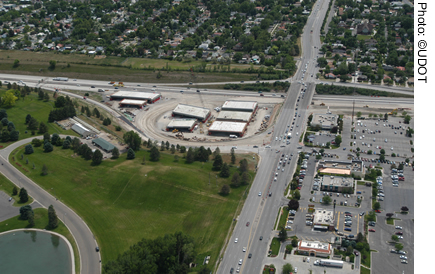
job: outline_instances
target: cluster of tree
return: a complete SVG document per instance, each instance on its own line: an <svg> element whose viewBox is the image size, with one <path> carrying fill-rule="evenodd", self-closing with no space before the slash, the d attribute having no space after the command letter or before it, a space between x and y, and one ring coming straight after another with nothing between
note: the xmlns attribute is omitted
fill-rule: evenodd
<svg viewBox="0 0 435 274"><path fill-rule="evenodd" d="M15 129L15 124L7 119L8 115L6 111L7 110L2 109L1 111L0 109L0 126L1 134L0 138L2 142L15 141L19 140L19 131Z"/></svg>
<svg viewBox="0 0 435 274"><path fill-rule="evenodd" d="M11 107L15 105L16 100L18 100L18 97L15 95L19 94L19 91L14 89L10 89L4 93L1 99L1 105L3 105L5 107Z"/></svg>
<svg viewBox="0 0 435 274"><path fill-rule="evenodd" d="M246 159L239 160L239 170L234 172L231 178L231 187L235 188L249 184L251 177L249 173L248 163ZM213 164L213 170L220 171L219 176L223 178L227 178L230 177L231 173L230 169L230 165L224 162L223 161L219 148L215 148L217 149L213 152L214 157ZM223 195L228 195L230 192L230 186L225 184L222 188L220 192ZM235 164L236 160L234 149L231 149L231 165Z"/></svg>
<svg viewBox="0 0 435 274"><path fill-rule="evenodd" d="M224 89L238 90L242 90L259 91L269 92L272 90L278 91L282 91L286 92L290 86L290 83L286 81L286 82L277 81L272 84L263 82L264 83L244 84L226 84L224 85Z"/></svg>
<svg viewBox="0 0 435 274"><path fill-rule="evenodd" d="M47 92L44 93L42 89L40 88L39 87L38 94L38 99L41 100L45 100L43 101L48 102L50 98Z"/></svg>
<svg viewBox="0 0 435 274"><path fill-rule="evenodd" d="M69 96L63 97L65 96L58 96L55 102L55 106L56 108L50 111L48 119L49 122L52 122L66 119L67 118L76 116L76 111L73 103Z"/></svg>
<svg viewBox="0 0 435 274"><path fill-rule="evenodd" d="M176 273L181 274L189 272L189 264L196 261L196 247L193 238L180 232L173 234L167 234L163 237L159 237L153 240L147 239L143 239L121 255L114 261L110 261L103 266L103 273L107 274L124 273Z"/></svg>
<svg viewBox="0 0 435 274"><path fill-rule="evenodd" d="M344 86L330 85L318 84L317 86L316 84L316 92L319 94L343 95L353 95L354 93L365 96L372 96L391 97L395 95L385 91L374 90L361 88L346 87Z"/></svg>
<svg viewBox="0 0 435 274"><path fill-rule="evenodd" d="M33 117L29 114L28 113L25 119L25 124L26 124L28 129L31 130L32 134L33 135L34 135L36 130L38 130L38 132L43 134L48 132L48 126L43 122L38 123L38 121Z"/></svg>
<svg viewBox="0 0 435 274"><path fill-rule="evenodd" d="M32 228L35 224L34 219L34 213L32 208L30 205L27 205L20 207L20 217L18 217L22 220L28 220L30 228L31 226Z"/></svg>

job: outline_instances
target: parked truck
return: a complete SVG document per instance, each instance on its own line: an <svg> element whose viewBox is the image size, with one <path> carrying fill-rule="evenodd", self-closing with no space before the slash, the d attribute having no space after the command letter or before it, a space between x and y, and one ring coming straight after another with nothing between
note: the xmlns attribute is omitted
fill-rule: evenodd
<svg viewBox="0 0 435 274"><path fill-rule="evenodd" d="M287 135L287 139L291 139L291 133L290 131Z"/></svg>
<svg viewBox="0 0 435 274"><path fill-rule="evenodd" d="M323 266L331 267L335 267L342 268L343 266L343 261L334 260L326 259L321 259L318 263L318 265Z"/></svg>

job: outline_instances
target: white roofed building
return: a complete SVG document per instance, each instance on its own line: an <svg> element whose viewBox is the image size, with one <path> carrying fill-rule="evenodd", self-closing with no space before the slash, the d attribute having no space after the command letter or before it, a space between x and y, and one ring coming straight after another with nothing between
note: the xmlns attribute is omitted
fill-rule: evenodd
<svg viewBox="0 0 435 274"><path fill-rule="evenodd" d="M141 100L127 99L123 99L119 104L120 107L137 107L142 108L146 105L147 101L145 100Z"/></svg>
<svg viewBox="0 0 435 274"><path fill-rule="evenodd" d="M121 100L125 99L138 100L144 100L148 102L149 103L154 103L159 100L161 99L161 94L158 93L144 92L124 91L120 91L115 93L110 96L110 100Z"/></svg>
<svg viewBox="0 0 435 274"><path fill-rule="evenodd" d="M172 111L172 116L175 117L195 118L202 122L203 122L207 121L211 114L211 112L209 109L200 107L193 106L182 104L178 104L176 108Z"/></svg>
<svg viewBox="0 0 435 274"><path fill-rule="evenodd" d="M193 131L194 128L196 124L196 119L172 119L169 123L166 128L166 131L171 131L175 129L179 131Z"/></svg>
<svg viewBox="0 0 435 274"><path fill-rule="evenodd" d="M216 121L214 121L212 125L209 127L208 132L209 135L216 134L224 134L237 135L240 137L242 137L246 131L247 127L247 123L237 122Z"/></svg>
<svg viewBox="0 0 435 274"><path fill-rule="evenodd" d="M222 106L222 110L225 111L236 111L251 112L255 113L258 108L258 104L257 102L249 101L226 101Z"/></svg>
<svg viewBox="0 0 435 274"><path fill-rule="evenodd" d="M219 121L225 121L244 122L249 123L251 119L252 115L252 113L250 112L230 111L220 111L217 117L218 122Z"/></svg>

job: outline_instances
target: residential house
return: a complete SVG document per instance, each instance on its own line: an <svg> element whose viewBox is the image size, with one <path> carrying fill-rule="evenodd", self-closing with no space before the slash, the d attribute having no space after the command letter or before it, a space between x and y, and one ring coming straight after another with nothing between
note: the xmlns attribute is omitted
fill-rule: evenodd
<svg viewBox="0 0 435 274"><path fill-rule="evenodd" d="M367 20L364 20L362 24L357 25L357 34L364 35L370 35L372 34L373 26L372 24L369 24Z"/></svg>
<svg viewBox="0 0 435 274"><path fill-rule="evenodd" d="M332 73L328 73L327 75L326 73L324 77L327 79L335 79L338 77Z"/></svg>

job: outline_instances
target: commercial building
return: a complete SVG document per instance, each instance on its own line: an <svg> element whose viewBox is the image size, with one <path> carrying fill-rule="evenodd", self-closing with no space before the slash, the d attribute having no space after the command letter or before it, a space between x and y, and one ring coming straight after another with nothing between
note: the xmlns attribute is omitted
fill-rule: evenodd
<svg viewBox="0 0 435 274"><path fill-rule="evenodd" d="M214 134L223 134L236 135L240 137L242 137L246 131L247 127L247 123L235 122L215 121L214 121L212 125L209 127L208 132L209 135Z"/></svg>
<svg viewBox="0 0 435 274"><path fill-rule="evenodd" d="M324 130L329 130L338 125L338 120L339 116L334 114L313 114L313 118L311 122L311 127L314 127L319 126Z"/></svg>
<svg viewBox="0 0 435 274"><path fill-rule="evenodd" d="M350 189L353 190L354 184L354 180L352 177L328 176L324 175L326 176L323 176L321 181L320 184L320 190L322 191L335 192L342 192L345 190L349 191Z"/></svg>
<svg viewBox="0 0 435 274"><path fill-rule="evenodd" d="M94 133L80 124L78 123L74 123L76 124L72 125L71 129L76 132L84 138L85 138L93 134L95 134Z"/></svg>
<svg viewBox="0 0 435 274"><path fill-rule="evenodd" d="M226 101L222 106L222 110L225 111L235 111L250 112L254 113L256 112L258 108L258 104L257 102L249 101Z"/></svg>
<svg viewBox="0 0 435 274"><path fill-rule="evenodd" d="M167 131L171 131L175 129L179 131L193 131L194 128L196 124L196 119L172 119L169 123L166 128Z"/></svg>
<svg viewBox="0 0 435 274"><path fill-rule="evenodd" d="M311 256L318 257L324 257L326 258L331 255L332 251L331 246L332 245L328 243L324 243L317 241L308 241L300 240L298 246L298 254L301 255Z"/></svg>
<svg viewBox="0 0 435 274"><path fill-rule="evenodd" d="M216 119L219 121L229 121L240 122L244 122L249 124L250 121L253 113L251 112L230 111L229 111L220 111Z"/></svg>
<svg viewBox="0 0 435 274"><path fill-rule="evenodd" d="M197 119L202 122L206 122L207 121L211 114L210 110L206 108L199 107L182 104L178 104L176 108L172 111L172 116L175 117L179 117L192 118Z"/></svg>
<svg viewBox="0 0 435 274"><path fill-rule="evenodd" d="M320 160L317 167L317 171L323 173L333 174L340 175L345 175L349 176L353 173L355 176L364 177L365 172L364 162L360 160L344 160L340 161L334 160Z"/></svg>
<svg viewBox="0 0 435 274"><path fill-rule="evenodd" d="M110 95L110 100L121 100L125 99L140 100L144 100L148 102L149 103L154 103L159 100L161 99L161 94L157 93L142 92L126 91L120 91Z"/></svg>
<svg viewBox="0 0 435 274"><path fill-rule="evenodd" d="M332 210L320 209L320 208L315 210L313 217L313 227L315 230L328 231L333 231L335 230L334 223L335 223L333 211Z"/></svg>
<svg viewBox="0 0 435 274"><path fill-rule="evenodd" d="M114 145L107 141L102 138L98 138L93 140L92 139L92 143L98 147L109 153L113 151L112 150L116 147Z"/></svg>
<svg viewBox="0 0 435 274"><path fill-rule="evenodd" d="M142 108L146 105L147 101L145 100L141 100L127 99L123 99L119 104L120 107L135 107Z"/></svg>

